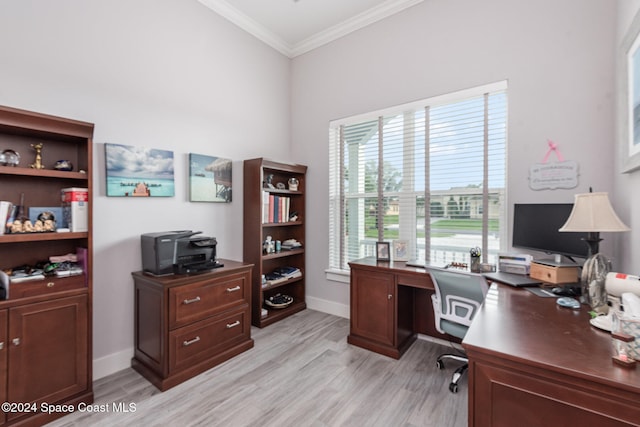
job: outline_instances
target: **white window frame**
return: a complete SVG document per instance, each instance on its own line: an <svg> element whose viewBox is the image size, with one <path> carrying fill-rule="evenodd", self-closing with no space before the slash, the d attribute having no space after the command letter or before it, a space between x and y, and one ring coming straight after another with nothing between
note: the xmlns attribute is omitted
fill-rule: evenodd
<svg viewBox="0 0 640 427"><path fill-rule="evenodd" d="M344 176L338 176L333 169L337 165L342 165L343 153L344 148L342 144L335 144L336 137L335 132L342 127L374 120L383 117L400 114L404 111L422 109L440 105L453 103L487 94L507 91L507 81L498 82L442 95L347 118L331 121L329 125L330 131L330 144L329 161L330 165L329 200L330 218L338 218L341 223L344 213L344 205L345 195L342 191L341 184L344 180ZM334 252L342 254L343 235L342 224L334 224L330 224L329 249L329 257ZM342 268L335 268L329 267L326 271L326 276L328 280L343 282L349 282L349 271ZM415 239L415 227L400 227L401 232L399 239L408 240ZM506 200L506 175L500 219L502 224L506 218L507 205ZM404 152L410 155L404 157L404 161L410 160L413 152L411 146L406 144L411 138L405 138ZM502 226L501 230L500 241L501 246L506 246L506 226ZM403 188L413 188L413 176L403 180ZM415 218L401 217L399 219L401 224L405 221L415 221ZM401 192L400 197L413 197L411 192L405 193ZM425 213L429 216L428 202L425 201ZM486 211L486 196L483 207ZM349 156L350 160L358 156ZM342 167L340 166L340 175L342 175ZM359 196L362 196L362 192L358 190ZM364 223L362 218L359 223ZM357 212L363 212L362 208ZM505 176L507 171L505 166ZM426 239L428 245L429 239Z"/></svg>

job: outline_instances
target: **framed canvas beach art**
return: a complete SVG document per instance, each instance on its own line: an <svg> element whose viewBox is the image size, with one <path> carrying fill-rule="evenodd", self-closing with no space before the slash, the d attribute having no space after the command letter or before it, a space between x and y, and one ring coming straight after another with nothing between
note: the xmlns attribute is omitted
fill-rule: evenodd
<svg viewBox="0 0 640 427"><path fill-rule="evenodd" d="M640 168L640 11L635 17L621 45L619 67L619 87L621 91L620 98L624 104L621 109L620 127L622 159L622 172L631 172Z"/></svg>
<svg viewBox="0 0 640 427"><path fill-rule="evenodd" d="M191 153L189 155L189 187L190 201L195 202L215 202L230 203L232 200L232 160L206 155Z"/></svg>
<svg viewBox="0 0 640 427"><path fill-rule="evenodd" d="M117 197L173 197L175 193L174 172L174 156L172 151L142 147L109 143L105 143L106 185L106 195Z"/></svg>

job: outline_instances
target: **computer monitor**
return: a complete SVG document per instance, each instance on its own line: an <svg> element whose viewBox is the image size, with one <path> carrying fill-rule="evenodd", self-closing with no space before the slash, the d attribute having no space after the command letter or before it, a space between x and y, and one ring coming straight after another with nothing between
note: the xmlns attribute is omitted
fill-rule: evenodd
<svg viewBox="0 0 640 427"><path fill-rule="evenodd" d="M542 252L553 255L558 254L570 257L588 258L588 245L583 239L587 237L587 233L563 232L558 231L564 224L569 217L574 204L553 204L543 203L541 204L514 204L514 211L512 247L517 248L528 249Z"/></svg>

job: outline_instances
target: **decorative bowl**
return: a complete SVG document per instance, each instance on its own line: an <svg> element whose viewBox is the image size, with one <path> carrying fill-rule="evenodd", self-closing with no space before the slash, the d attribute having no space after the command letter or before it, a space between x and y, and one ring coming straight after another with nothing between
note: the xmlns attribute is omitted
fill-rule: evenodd
<svg viewBox="0 0 640 427"><path fill-rule="evenodd" d="M20 159L20 155L16 152L15 151L10 149L5 149L0 156L0 165L5 166L17 166L19 163Z"/></svg>

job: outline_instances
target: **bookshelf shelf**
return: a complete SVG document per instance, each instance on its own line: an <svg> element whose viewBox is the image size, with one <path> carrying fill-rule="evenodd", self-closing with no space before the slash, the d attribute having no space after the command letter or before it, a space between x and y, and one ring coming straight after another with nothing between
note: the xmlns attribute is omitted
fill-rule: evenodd
<svg viewBox="0 0 640 427"><path fill-rule="evenodd" d="M304 223L301 221L288 221L290 222L278 223L263 223L262 226L265 227L287 227L299 225L301 225Z"/></svg>
<svg viewBox="0 0 640 427"><path fill-rule="evenodd" d="M270 254L263 254L262 259L264 261L277 258L286 257L302 254L304 253L304 249L296 249L292 250L284 250L278 253Z"/></svg>
<svg viewBox="0 0 640 427"><path fill-rule="evenodd" d="M283 282L263 286L262 289L263 292L275 289L276 288L283 287L291 284L295 282L302 281L304 278L304 276L301 277L291 278Z"/></svg>

